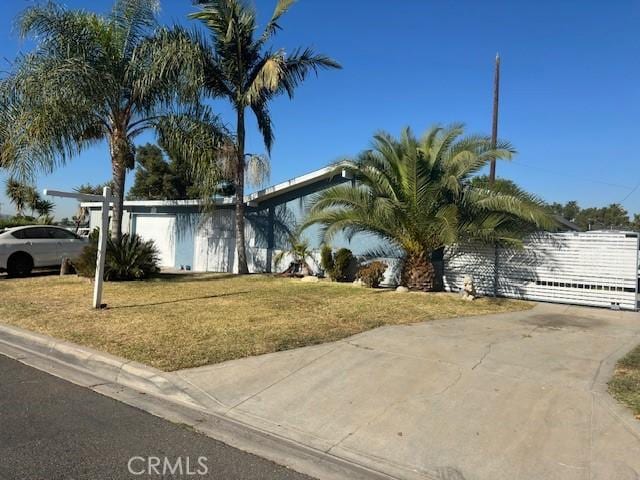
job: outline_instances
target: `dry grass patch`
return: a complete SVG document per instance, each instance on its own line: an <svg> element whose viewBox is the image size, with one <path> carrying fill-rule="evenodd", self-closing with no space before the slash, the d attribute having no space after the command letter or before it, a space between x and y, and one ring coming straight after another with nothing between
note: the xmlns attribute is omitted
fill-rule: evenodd
<svg viewBox="0 0 640 480"><path fill-rule="evenodd" d="M467 302L452 294L400 294L393 291L367 289L327 282L309 283L263 275L240 276L210 275L164 275L146 282L105 283L104 300L109 306L105 311L95 311L90 308L92 286L88 281L72 276L0 280L0 321L88 346L165 370L175 370L336 340L383 325L412 323L435 319L505 312L531 308L532 303L502 299L483 299Z"/></svg>
<svg viewBox="0 0 640 480"><path fill-rule="evenodd" d="M609 391L617 400L631 408L635 415L640 421L640 345L618 361L613 379L609 383Z"/></svg>

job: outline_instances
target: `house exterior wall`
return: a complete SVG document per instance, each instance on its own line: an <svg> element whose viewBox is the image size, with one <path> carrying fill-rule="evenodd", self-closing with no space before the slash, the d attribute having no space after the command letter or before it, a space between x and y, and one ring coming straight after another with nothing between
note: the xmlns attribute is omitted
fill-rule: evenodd
<svg viewBox="0 0 640 480"><path fill-rule="evenodd" d="M137 233L137 218L141 215L166 215L175 216L175 263L168 268L187 269L198 272L210 271L236 273L238 269L235 245L235 229L234 208L232 204L217 206L212 213L202 214L197 205L166 204L155 206L139 205L128 205L124 202L123 231ZM334 175L261 200L257 206L247 206L246 211L245 237L249 269L253 272L270 272L283 270L289 266L290 258L283 258L278 266L273 260L279 252L287 248L287 235L279 225L286 224L290 229L304 220L311 197L324 189L350 181L338 175ZM350 248L357 256L379 245L378 240L369 236L356 236L352 241L339 234L330 241L334 250L344 247ZM312 268L319 269L319 254L322 243L319 226L311 226L303 234L314 251L314 259L310 261ZM96 207L90 207L90 228L98 227L100 220L100 210Z"/></svg>

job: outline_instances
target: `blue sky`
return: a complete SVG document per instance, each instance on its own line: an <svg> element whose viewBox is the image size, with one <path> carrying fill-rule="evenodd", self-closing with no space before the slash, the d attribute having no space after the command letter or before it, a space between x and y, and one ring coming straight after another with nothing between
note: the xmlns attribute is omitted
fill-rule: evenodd
<svg viewBox="0 0 640 480"><path fill-rule="evenodd" d="M498 174L512 179L548 201L578 200L585 207L620 202L632 213L640 212L640 177L640 34L640 3L636 0L597 1L593 0L529 1L458 0L454 1L418 0L300 0L282 21L283 28L274 43L289 50L298 45L308 45L339 60L345 70L323 72L300 87L293 101L278 99L271 108L277 139L271 156L273 183L304 173L366 148L373 133L381 128L397 134L405 124L420 132L434 123L464 122L470 132L490 133L493 58L498 51L502 58L500 136L511 141L519 152L513 162L498 164ZM101 183L111 176L106 145L88 151L52 174L37 179L38 188L69 189L84 182ZM1 53L5 66L21 50L30 47L16 36L14 25L15 14L33 2L29 0L8 0L0 6ZM194 10L190 0L163 0L162 23L188 22L184 16ZM111 0L65 0L68 7L108 11ZM248 135L248 152L264 152L253 122ZM73 202L57 200L56 217L70 216L75 208ZM276 0L255 0L262 19L269 16ZM228 107L216 101L215 107L227 122L232 120ZM11 213L12 209L2 191L0 212ZM153 135L146 135L139 142L153 141Z"/></svg>

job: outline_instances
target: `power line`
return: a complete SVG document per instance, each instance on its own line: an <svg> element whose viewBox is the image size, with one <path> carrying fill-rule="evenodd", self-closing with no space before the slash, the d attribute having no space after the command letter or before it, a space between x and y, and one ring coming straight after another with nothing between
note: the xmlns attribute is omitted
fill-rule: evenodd
<svg viewBox="0 0 640 480"><path fill-rule="evenodd" d="M521 162L522 161L511 160L510 163L516 164L522 166L558 175L569 177L574 180L600 184L618 188L622 188L627 189L631 191L628 195L632 193L638 188L640 188L640 184L636 185L635 187L608 182L605 181L592 179L584 177L577 177L571 173L558 171L542 167L536 166Z"/></svg>
<svg viewBox="0 0 640 480"><path fill-rule="evenodd" d="M628 199L640 186L640 183L638 183L623 199L618 202L618 203L622 203Z"/></svg>

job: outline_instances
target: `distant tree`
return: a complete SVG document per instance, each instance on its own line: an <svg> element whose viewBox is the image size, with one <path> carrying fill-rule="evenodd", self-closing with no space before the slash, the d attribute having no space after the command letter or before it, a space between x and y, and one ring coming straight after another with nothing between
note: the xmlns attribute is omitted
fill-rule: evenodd
<svg viewBox="0 0 640 480"><path fill-rule="evenodd" d="M34 210L37 212L39 217L49 217L54 209L55 205L52 201L45 200L38 198L35 202L34 206Z"/></svg>
<svg viewBox="0 0 640 480"><path fill-rule="evenodd" d="M29 208L31 212L31 216L34 216L34 213L37 211L41 201L40 195L34 187L26 184L25 189L25 197Z"/></svg>
<svg viewBox="0 0 640 480"><path fill-rule="evenodd" d="M576 216L575 222L584 230L617 229L628 229L630 225L628 212L619 204L612 204L608 206L599 208L591 208L581 209Z"/></svg>
<svg viewBox="0 0 640 480"><path fill-rule="evenodd" d="M9 178L6 183L6 188L5 192L11 203L15 206L17 215L18 217L24 216L24 210L27 204L27 193L26 186L20 182L12 178Z"/></svg>
<svg viewBox="0 0 640 480"><path fill-rule="evenodd" d="M157 145L147 144L136 149L136 169L134 183L129 192L128 199L133 200L163 200L188 199L199 198L201 194L198 187L190 180L190 168L185 161L174 158L166 159L162 151Z"/></svg>
<svg viewBox="0 0 640 480"><path fill-rule="evenodd" d="M582 231L607 229L614 230L636 229L640 230L640 216L634 214L634 220L630 221L628 212L619 204L613 204L603 207L591 207L582 209L576 201L570 201L565 204L554 203L547 206L553 212L576 224Z"/></svg>
<svg viewBox="0 0 640 480"><path fill-rule="evenodd" d="M549 207L552 211L554 213L574 223L581 209L576 201L569 201L564 205L560 203L555 202L549 205Z"/></svg>
<svg viewBox="0 0 640 480"><path fill-rule="evenodd" d="M74 224L68 217L63 217L58 223L59 226L67 227L71 227L75 225Z"/></svg>
<svg viewBox="0 0 640 480"><path fill-rule="evenodd" d="M98 184L94 185L87 183L74 188L74 192L94 195L102 195L105 186L109 186L113 192L113 179L103 184ZM88 209L79 203L76 215L73 217L75 225L76 231L80 228L81 225L88 223Z"/></svg>

